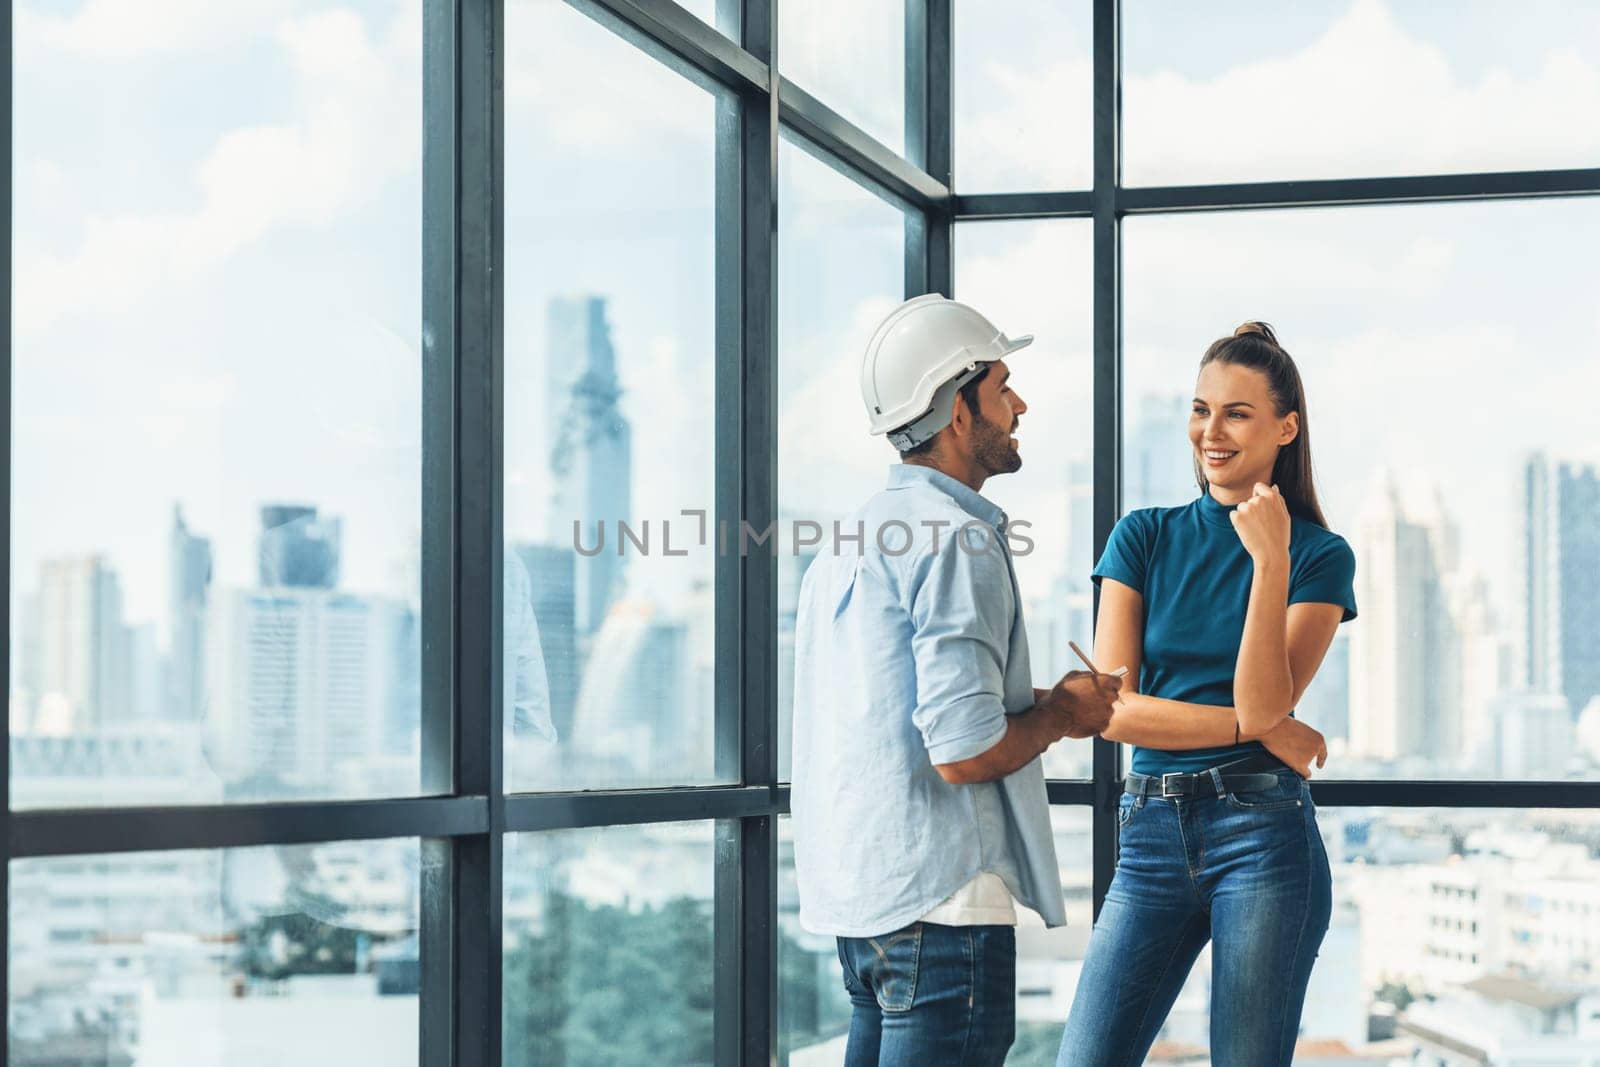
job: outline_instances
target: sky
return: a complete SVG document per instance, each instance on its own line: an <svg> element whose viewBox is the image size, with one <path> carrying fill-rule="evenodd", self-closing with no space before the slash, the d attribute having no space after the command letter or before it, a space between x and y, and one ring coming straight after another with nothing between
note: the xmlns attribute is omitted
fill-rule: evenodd
<svg viewBox="0 0 1600 1067"><path fill-rule="evenodd" d="M94 0L16 7L13 589L30 592L42 557L102 551L123 576L130 621L162 620L170 507L180 501L192 528L213 538L221 585L250 582L257 506L269 500L304 500L345 518L345 586L415 598L420 513L421 21L416 1L355 4ZM1468 550L1491 568L1506 549L1492 522L1515 450L1537 446L1597 459L1589 402L1600 384L1599 204L1568 200L1133 219L1124 231L1128 390L1186 391L1204 345L1246 317L1272 320L1303 366L1317 423L1317 456L1334 522L1353 521L1377 454L1440 483L1467 525ZM550 487L541 461L546 304L557 294L606 294L634 440L634 512L665 518L712 495L714 96L556 0L507 0L506 509L508 537L537 534ZM1124 25L1125 179L1132 184L1600 164L1600 38L1600 12L1543 3L1506 23L1485 3L1453 7L1368 0L1312 5L1229 4L1203 21L1188 4L1128 2ZM780 163L781 507L846 512L879 482L893 452L862 432L854 365L873 323L902 296L900 212L787 142ZM967 191L1087 186L1089 155L1088 5L960 3L956 4L957 187ZM1009 332L1040 337L1014 366L1033 412L1023 420L1028 468L992 495L1009 510L1060 514L1049 474L1086 441L1091 273L1085 223L968 223L957 230L957 284ZM901 5L789 0L779 48L784 74L899 148ZM710 573L708 559L640 561L631 580L668 599Z"/></svg>

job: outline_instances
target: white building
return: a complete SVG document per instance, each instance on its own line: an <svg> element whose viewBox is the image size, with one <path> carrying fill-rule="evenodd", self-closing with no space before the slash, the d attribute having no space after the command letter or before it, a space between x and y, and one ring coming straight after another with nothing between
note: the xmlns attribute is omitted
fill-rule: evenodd
<svg viewBox="0 0 1600 1067"><path fill-rule="evenodd" d="M1493 741L1496 773L1502 778L1515 779L1547 778L1560 775L1575 755L1575 728L1565 697L1557 693L1519 693L1503 693L1496 702Z"/></svg>
<svg viewBox="0 0 1600 1067"><path fill-rule="evenodd" d="M121 582L102 556L95 555L42 561L24 637L23 683L35 700L34 728L59 732L87 729L126 720L130 708L131 644L124 622Z"/></svg>
<svg viewBox="0 0 1600 1067"><path fill-rule="evenodd" d="M386 713L395 693L404 642L406 605L402 600L307 587L279 587L268 589L227 590L214 598L206 674L210 691L211 723L219 761L230 780L257 774L273 775L289 786L326 788L346 767L373 759L382 751Z"/></svg>
<svg viewBox="0 0 1600 1067"><path fill-rule="evenodd" d="M1415 1064L1438 1067L1600 1067L1600 995L1548 986L1512 975L1490 975L1466 982L1433 1000L1415 1003L1400 1020L1399 1031L1417 1041Z"/></svg>
<svg viewBox="0 0 1600 1067"><path fill-rule="evenodd" d="M1555 462L1537 451L1526 457L1517 468L1515 482L1517 527L1513 571L1515 582L1516 666L1515 686L1535 691L1563 693L1574 715L1600 692L1600 651L1593 638L1600 629L1600 536L1600 470L1591 465Z"/></svg>
<svg viewBox="0 0 1600 1067"><path fill-rule="evenodd" d="M1357 556L1356 599L1362 616L1352 625L1350 657L1351 752L1381 760L1426 756L1449 759L1461 745L1458 660L1437 557L1449 533L1438 528L1441 518L1431 527L1412 521L1405 513L1396 484L1385 476L1369 498L1356 532L1354 548Z"/></svg>

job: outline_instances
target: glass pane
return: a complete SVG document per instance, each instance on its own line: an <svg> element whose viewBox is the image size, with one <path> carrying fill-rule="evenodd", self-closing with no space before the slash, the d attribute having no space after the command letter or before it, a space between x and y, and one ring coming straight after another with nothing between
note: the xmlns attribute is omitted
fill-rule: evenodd
<svg viewBox="0 0 1600 1067"><path fill-rule="evenodd" d="M558 0L515 0L507 6L506 268L505 657L506 788L514 791L705 783L713 777L713 550L697 541L701 522L684 511L711 512L714 502L714 97Z"/></svg>
<svg viewBox="0 0 1600 1067"><path fill-rule="evenodd" d="M1065 895L1068 925L1048 930L1034 912L1019 908L1017 939L1017 1037L1006 1060L1008 1067L1050 1067L1055 1063L1065 1023L1076 990L1093 918L1092 887L1093 872L1092 813L1088 807L1051 807L1051 817L1061 881Z"/></svg>
<svg viewBox="0 0 1600 1067"><path fill-rule="evenodd" d="M779 4L779 62L782 75L898 154L903 153L905 118L904 100L905 60L905 0L874 0L869 4L854 0L807 0Z"/></svg>
<svg viewBox="0 0 1600 1067"><path fill-rule="evenodd" d="M1047 930L1036 914L1019 906L1017 937L1017 1037L1006 1061L1008 1065L1050 1067L1055 1063L1064 1024L1077 985L1092 920L1092 850L1091 811L1083 807L1052 807L1051 816L1061 878L1067 906L1068 926ZM779 1061L793 1067L835 1067L844 1063L851 1006L845 991L834 937L809 933L799 925L790 818L779 819Z"/></svg>
<svg viewBox="0 0 1600 1067"><path fill-rule="evenodd" d="M778 1037L779 1063L795 1067L821 1067L842 1064L852 1006L843 985L835 937L807 932L798 924L799 901L795 874L791 817L784 815L778 819L779 870L778 893L779 938L778 969Z"/></svg>
<svg viewBox="0 0 1600 1067"><path fill-rule="evenodd" d="M1092 134L1092 7L1083 1L1066 4L1036 0L957 0L953 9L955 183L964 192L991 192L1087 189L1093 185Z"/></svg>
<svg viewBox="0 0 1600 1067"><path fill-rule="evenodd" d="M289 1063L311 1067L417 1063L418 1048L420 848L414 839L239 849L80 856L13 861L10 882L9 1063L18 1067L145 1067L269 1067Z"/></svg>
<svg viewBox="0 0 1600 1067"><path fill-rule="evenodd" d="M1600 326L1592 295L1600 289L1600 203L1575 200L1227 214L1128 220L1125 236L1128 508L1180 504L1195 497L1186 419L1198 360L1208 343L1248 318L1270 320L1300 367L1314 421L1317 490L1330 524L1356 551L1358 619L1343 626L1300 711L1330 738L1329 775L1534 778L1589 777L1600 760L1600 654L1591 637L1600 627L1600 460L1591 400L1600 388Z"/></svg>
<svg viewBox="0 0 1600 1067"><path fill-rule="evenodd" d="M302 4L293 13L248 6L198 14L18 8L15 24L12 523L11 528L13 805L28 806L367 796L417 791L419 660L422 37L420 4L377 0L352 5Z"/></svg>
<svg viewBox="0 0 1600 1067"><path fill-rule="evenodd" d="M1411 0L1288 5L1249 0L1198 6L1171 0L1139 0L1122 6L1124 179L1130 186L1600 166L1600 125L1567 119L1600 111L1600 14L1593 7L1540 0L1510 9L1494 0L1464 0L1446 6Z"/></svg>
<svg viewBox="0 0 1600 1067"><path fill-rule="evenodd" d="M1032 547L1014 552L1035 686L1049 689L1068 671L1082 668L1067 642L1092 649L1093 612L1090 573L1093 565L1092 224L1084 220L962 224L956 231L956 298L974 306L1011 337L1034 333L1036 342L1007 361L1015 388L1029 407L1018 423L1022 470L988 481L982 492L1006 511L1011 529L1024 529ZM1062 740L1046 751L1044 768L1050 777L1086 778L1092 775L1092 746L1088 740Z"/></svg>
<svg viewBox="0 0 1600 1067"><path fill-rule="evenodd" d="M1595 961L1600 955L1600 899L1595 888L1600 869L1593 812L1448 809L1323 809L1317 814L1333 873L1334 909L1309 985L1295 1062L1369 1062L1415 1064L1582 1064L1600 1043ZM1210 949L1203 951L1158 1038L1159 1044L1203 1057L1210 1038Z"/></svg>
<svg viewBox="0 0 1600 1067"><path fill-rule="evenodd" d="M885 472L898 458L892 447L870 435L859 392L859 364L868 340L881 318L901 301L904 282L904 225L902 213L784 139L779 153L779 411L778 462L780 523L778 532L779 774L789 777L792 708L794 624L801 578L817 550L794 545L789 533L797 521L814 521L831 534L832 522L846 518L885 484Z"/></svg>
<svg viewBox="0 0 1600 1067"><path fill-rule="evenodd" d="M713 1058L713 907L715 823L695 822L507 835L505 853L503 1024L503 1057L506 1064L559 1064L568 1067L654 1063L709 1065Z"/></svg>
<svg viewBox="0 0 1600 1067"><path fill-rule="evenodd" d="M718 19L718 14L734 14L734 7L726 0L675 0L679 6L708 26L716 30L722 30L723 35L738 40L738 34L734 34L725 19Z"/></svg>

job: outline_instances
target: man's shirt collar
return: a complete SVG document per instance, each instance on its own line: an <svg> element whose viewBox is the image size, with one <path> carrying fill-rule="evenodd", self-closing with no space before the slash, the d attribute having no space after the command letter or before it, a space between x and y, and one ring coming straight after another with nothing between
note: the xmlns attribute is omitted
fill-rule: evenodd
<svg viewBox="0 0 1600 1067"><path fill-rule="evenodd" d="M919 464L900 463L891 466L887 488L891 491L922 485L934 488L952 498L965 512L1003 532L1008 518L1003 510L967 485L937 469Z"/></svg>

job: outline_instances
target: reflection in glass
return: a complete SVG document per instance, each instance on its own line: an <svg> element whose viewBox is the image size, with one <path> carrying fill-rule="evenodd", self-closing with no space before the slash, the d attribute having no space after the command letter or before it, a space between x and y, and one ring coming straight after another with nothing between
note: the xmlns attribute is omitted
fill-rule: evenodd
<svg viewBox="0 0 1600 1067"><path fill-rule="evenodd" d="M779 4L779 58L781 74L896 153L903 153L905 118L904 97L905 43L905 0L874 0L870 4L851 0L808 0Z"/></svg>
<svg viewBox="0 0 1600 1067"><path fill-rule="evenodd" d="M1333 528L1349 540L1356 554L1358 619L1342 627L1298 712L1330 739L1329 775L1355 777L1587 778L1600 768L1600 749L1579 741L1600 731L1600 650L1591 639L1600 618L1600 456L1589 399L1600 390L1600 325L1592 306L1600 275L1592 250L1600 232L1600 204L1567 202L1296 211L1128 220L1125 237L1126 363L1125 508L1177 505L1196 494L1186 430L1196 366L1207 344L1248 318L1268 319L1296 359L1307 389L1319 495Z"/></svg>
<svg viewBox="0 0 1600 1067"><path fill-rule="evenodd" d="M714 823L696 822L510 835L506 840L504 906L503 1057L506 1064L630 1065L649 1063L708 1065L713 1061L713 949Z"/></svg>
<svg viewBox="0 0 1600 1067"><path fill-rule="evenodd" d="M1082 668L1067 642L1092 648L1093 477L1091 224L1071 221L966 223L956 229L956 299L971 304L1011 336L1034 334L1037 341L1008 360L1015 389L1029 407L1018 423L1022 470L987 481L982 493L1004 509L1013 528L1024 531L1032 547L1014 553L1035 686L1049 689L1068 671ZM1066 740L1053 745L1044 756L1047 777L1086 778L1092 776L1091 742Z"/></svg>
<svg viewBox="0 0 1600 1067"><path fill-rule="evenodd" d="M126 25L99 12L20 9L16 29L16 161L14 172L12 577L12 803L20 807L412 794L419 788L420 302L422 89L420 4L379 1L272 14L253 8L195 26Z"/></svg>
<svg viewBox="0 0 1600 1067"><path fill-rule="evenodd" d="M154 1067L261 1067L289 1063L311 1067L416 1063L418 1051L420 849L414 840L226 850L112 854L15 861L10 880L9 1063L21 1067L120 1067L132 1063Z"/></svg>
<svg viewBox="0 0 1600 1067"><path fill-rule="evenodd" d="M1539 4L1537 17L1509 17L1504 5L1484 0L1438 5L1372 0L1290 6L1253 0L1228 5L1227 14L1171 0L1138 0L1122 8L1123 177L1131 186L1579 167L1600 165L1600 125L1569 118L1600 112L1600 23L1589 5Z"/></svg>
<svg viewBox="0 0 1600 1067"><path fill-rule="evenodd" d="M714 541L698 536L713 519L713 272L715 100L711 95L558 0L517 0L507 5L506 414L504 611L507 787L513 791L707 783L713 776L712 682Z"/></svg>
<svg viewBox="0 0 1600 1067"><path fill-rule="evenodd" d="M1092 7L1088 2L1044 3L1034 0L957 0L953 10L955 183L965 193L1084 189L1092 187Z"/></svg>
<svg viewBox="0 0 1600 1067"><path fill-rule="evenodd" d="M778 757L780 778L788 778L791 737L794 624L801 578L817 550L794 545L787 533L796 521L814 521L831 535L832 523L848 516L884 485L887 468L899 460L893 448L870 434L859 391L860 362L868 340L881 318L903 298L903 214L819 161L785 137L779 151L779 431L777 437L779 490L778 597L779 686Z"/></svg>

